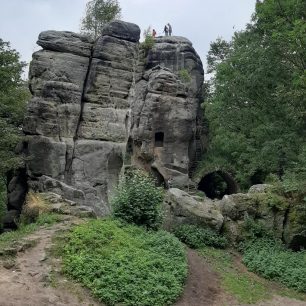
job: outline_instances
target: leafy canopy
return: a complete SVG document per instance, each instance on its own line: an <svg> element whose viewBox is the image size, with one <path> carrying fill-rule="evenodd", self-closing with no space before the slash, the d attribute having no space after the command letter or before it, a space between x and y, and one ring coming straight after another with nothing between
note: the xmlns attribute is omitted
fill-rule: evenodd
<svg viewBox="0 0 306 306"><path fill-rule="evenodd" d="M257 3L252 22L247 27L245 31L235 33L232 41L228 43L220 39L212 43L208 56L209 71L214 75L204 105L210 128L210 145L204 161L200 164L203 171L208 167L223 168L235 174L242 187L247 187L251 184L263 182L266 176L270 173L275 174L281 178L294 167L298 168L302 161L302 154L305 150L306 120L306 32L306 4L305 0L266 0Z"/></svg>
<svg viewBox="0 0 306 306"><path fill-rule="evenodd" d="M81 30L96 39L100 33L101 34L103 27L109 22L115 19L120 19L121 8L117 0L92 0L87 3L85 16L81 22Z"/></svg>

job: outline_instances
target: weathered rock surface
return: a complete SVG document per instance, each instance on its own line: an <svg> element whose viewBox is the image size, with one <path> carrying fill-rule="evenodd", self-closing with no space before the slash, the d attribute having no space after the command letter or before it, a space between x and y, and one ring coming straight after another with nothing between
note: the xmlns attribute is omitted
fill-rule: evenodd
<svg viewBox="0 0 306 306"><path fill-rule="evenodd" d="M218 209L215 205L213 201L207 198L200 200L193 197L186 192L176 188L170 188L167 192L164 202L164 211L165 213L164 228L170 229L181 224L194 224L200 226L209 227L219 232L222 226L224 218Z"/></svg>
<svg viewBox="0 0 306 306"><path fill-rule="evenodd" d="M77 203L90 207L99 215L110 214L109 197L117 183L124 159L128 165L135 165L154 172L160 179L161 183L171 178L178 187L188 183L190 166L196 160L196 137L199 141L198 125L200 127L200 94L203 81L203 68L199 57L188 40L180 37L163 38L157 39L153 48L147 54L139 45L140 29L136 24L119 21L114 21L107 25L96 42L85 36L70 32L58 31L45 31L40 34L37 42L43 49L33 54L33 59L30 66L29 81L32 97L25 116L24 129L25 136L23 153L27 156L26 169L27 184L32 190L43 192L51 191ZM182 69L190 75L190 81L184 84L179 76ZM156 133L162 133L162 147L156 142ZM125 157L126 147L128 152Z"/></svg>
<svg viewBox="0 0 306 306"><path fill-rule="evenodd" d="M144 74L135 87L135 97L131 107L131 124L130 137L128 143L128 153L132 158L132 164L152 172L158 179L160 183L170 181L172 186L182 187L188 185L192 166L197 157L196 153L201 152L201 118L200 101L203 78L203 68L199 57L188 40L181 37L164 37L156 39L154 46L148 53ZM180 75L183 70L190 78L188 81L181 79Z"/></svg>

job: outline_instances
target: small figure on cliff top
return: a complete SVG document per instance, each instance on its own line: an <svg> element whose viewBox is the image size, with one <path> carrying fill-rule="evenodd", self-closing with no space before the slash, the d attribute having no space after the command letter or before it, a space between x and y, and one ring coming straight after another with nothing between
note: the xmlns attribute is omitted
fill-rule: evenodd
<svg viewBox="0 0 306 306"><path fill-rule="evenodd" d="M165 34L165 36L168 36L168 32L169 30L166 24L163 31Z"/></svg>
<svg viewBox="0 0 306 306"><path fill-rule="evenodd" d="M153 28L152 34L153 38L155 38L157 33L156 32L155 28L154 30Z"/></svg>
<svg viewBox="0 0 306 306"><path fill-rule="evenodd" d="M173 35L172 34L172 25L171 27L170 23L166 24L168 25L168 28L169 36Z"/></svg>

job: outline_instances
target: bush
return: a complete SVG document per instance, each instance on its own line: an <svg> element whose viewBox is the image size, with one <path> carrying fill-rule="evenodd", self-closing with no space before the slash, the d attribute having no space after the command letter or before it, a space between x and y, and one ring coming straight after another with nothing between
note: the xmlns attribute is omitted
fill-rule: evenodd
<svg viewBox="0 0 306 306"><path fill-rule="evenodd" d="M151 49L152 49L155 43L154 37L151 35L152 31L150 27L149 27L145 30L144 31L144 40L141 44L140 46L147 52Z"/></svg>
<svg viewBox="0 0 306 306"><path fill-rule="evenodd" d="M191 81L191 77L189 72L185 69L181 69L179 72L179 78L180 78L182 82L187 83Z"/></svg>
<svg viewBox="0 0 306 306"><path fill-rule="evenodd" d="M99 219L76 227L65 239L65 243L59 243L60 251L62 255L64 272L87 287L104 303L108 305L131 305L135 306L156 305L171 305L181 293L187 273L187 261L183 245L169 233L162 231L148 231L133 225L124 225L118 221Z"/></svg>
<svg viewBox="0 0 306 306"><path fill-rule="evenodd" d="M270 238L263 238L244 243L243 250L243 261L250 271L257 273L268 279L276 280L291 288L295 289L302 292L306 292L306 252L294 252L285 248L281 241Z"/></svg>
<svg viewBox="0 0 306 306"><path fill-rule="evenodd" d="M155 180L140 170L135 170L126 174L126 175L119 184L117 191L111 201L114 216L118 218L134 224L141 225L151 229L157 229L162 221L161 206L163 199L163 189L155 186Z"/></svg>
<svg viewBox="0 0 306 306"><path fill-rule="evenodd" d="M22 212L20 217L20 221L25 224L33 223L37 221L40 215L48 212L50 208L48 208L48 204L46 202L41 196L39 193L35 193L31 191L27 193L25 203L22 209Z"/></svg>
<svg viewBox="0 0 306 306"><path fill-rule="evenodd" d="M249 217L246 217L244 221L242 228L242 237L241 237L243 241L249 241L256 240L259 238L269 238L273 237L273 231L267 228L263 221L259 220L255 220Z"/></svg>
<svg viewBox="0 0 306 306"><path fill-rule="evenodd" d="M221 236L213 231L209 229L203 228L198 227L194 225L182 225L177 227L174 232L175 236L179 238L182 242L186 244L192 248L200 248L206 246L210 246L218 248L225 248L227 244L227 241L225 237Z"/></svg>

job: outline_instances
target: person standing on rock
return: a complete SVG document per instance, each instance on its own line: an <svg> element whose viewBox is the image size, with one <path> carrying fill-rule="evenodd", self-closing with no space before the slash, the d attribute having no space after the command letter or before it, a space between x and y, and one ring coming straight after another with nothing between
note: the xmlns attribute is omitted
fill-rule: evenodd
<svg viewBox="0 0 306 306"><path fill-rule="evenodd" d="M168 28L169 36L173 35L172 34L172 25L171 27L170 23L166 24L168 25Z"/></svg>
<svg viewBox="0 0 306 306"><path fill-rule="evenodd" d="M165 36L168 36L168 28L166 24L163 31L165 34Z"/></svg>
<svg viewBox="0 0 306 306"><path fill-rule="evenodd" d="M157 30L153 29L152 34L153 38L157 37L156 36L156 31Z"/></svg>

